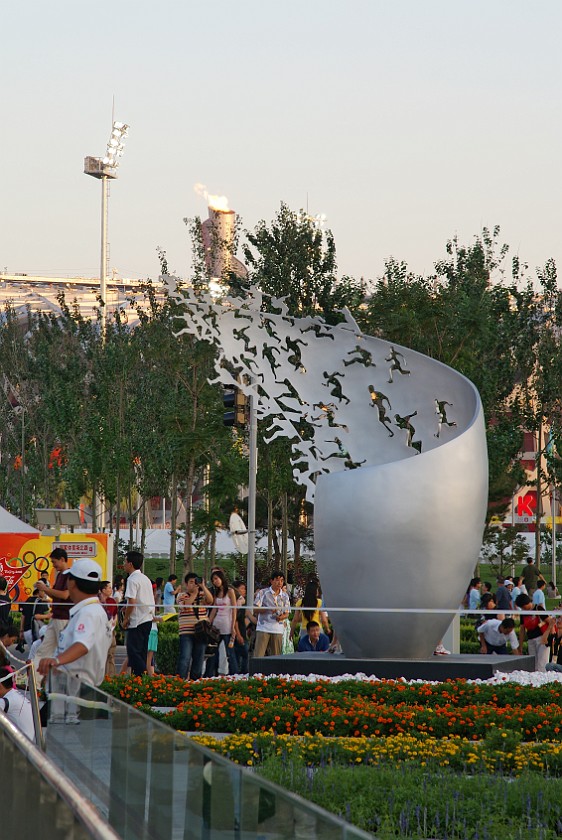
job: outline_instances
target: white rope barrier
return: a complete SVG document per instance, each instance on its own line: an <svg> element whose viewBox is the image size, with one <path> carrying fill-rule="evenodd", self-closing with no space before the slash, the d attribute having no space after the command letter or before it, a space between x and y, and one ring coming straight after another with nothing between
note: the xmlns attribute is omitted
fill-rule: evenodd
<svg viewBox="0 0 562 840"><path fill-rule="evenodd" d="M104 711L111 712L112 710L109 704L93 700L87 700L74 695L69 695L58 692L51 692L46 689L45 690L48 700L59 700L66 703L86 708L103 710Z"/></svg>
<svg viewBox="0 0 562 840"><path fill-rule="evenodd" d="M515 607L491 610L460 608L426 608L388 607L364 607L359 605L342 607L322 605L321 607L307 606L290 606L290 611L303 610L334 612L358 612L420 614L446 614L464 616L505 614L522 615L562 615L562 602L560 607L549 610L521 610ZM175 613L187 609L210 610L218 608L229 610L269 610L274 608L267 607L263 608L250 604L234 605L196 604L176 605L170 605ZM145 603L134 603L133 607L150 607L156 610L156 617L161 618L169 613L162 613L163 606ZM106 606L125 608L126 604L109 604ZM27 602L12 601L14 605ZM68 606L68 601L60 604ZM101 601L101 606L105 606Z"/></svg>

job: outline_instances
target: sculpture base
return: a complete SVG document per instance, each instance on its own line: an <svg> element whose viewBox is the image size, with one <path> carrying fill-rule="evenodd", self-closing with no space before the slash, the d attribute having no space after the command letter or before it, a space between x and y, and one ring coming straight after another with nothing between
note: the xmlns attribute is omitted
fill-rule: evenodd
<svg viewBox="0 0 562 840"><path fill-rule="evenodd" d="M530 656L461 654L441 656L433 656L427 659L350 659L343 655L296 653L291 655L254 658L250 660L250 674L279 675L303 675L316 674L329 677L350 674L364 674L382 679L419 679L431 681L444 681L450 679L488 679L494 676L494 672L508 673L516 670L534 671L534 657Z"/></svg>

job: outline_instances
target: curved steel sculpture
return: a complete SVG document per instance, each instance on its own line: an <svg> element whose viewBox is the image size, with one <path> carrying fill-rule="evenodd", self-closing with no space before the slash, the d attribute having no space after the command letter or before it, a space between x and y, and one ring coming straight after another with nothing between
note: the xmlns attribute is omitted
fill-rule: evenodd
<svg viewBox="0 0 562 840"><path fill-rule="evenodd" d="M282 436L292 441L293 477L307 488L307 498L315 503L315 550L326 603L351 609L331 615L347 657L378 658L423 658L430 655L452 619L448 614L409 614L360 612L358 608L417 608L456 609L474 567L481 543L487 497L487 457L483 414L479 395L472 383L452 369L426 356L363 334L347 309L342 323L331 327L318 317L297 318L290 316L282 299L267 297L252 286L246 298L225 297L218 304L210 295L179 287L175 278L168 277L171 292L186 306L185 330L219 346L216 381L239 387L256 398L259 418L271 420L266 441Z"/></svg>

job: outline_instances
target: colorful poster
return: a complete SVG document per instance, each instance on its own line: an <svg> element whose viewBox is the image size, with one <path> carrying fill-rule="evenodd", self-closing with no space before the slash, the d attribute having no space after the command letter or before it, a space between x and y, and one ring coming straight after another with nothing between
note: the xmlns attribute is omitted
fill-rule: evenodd
<svg viewBox="0 0 562 840"><path fill-rule="evenodd" d="M8 580L8 592L13 602L23 602L31 595L36 582L43 571L48 571L50 586L54 581L56 575L49 557L54 548L61 547L66 550L70 560L89 558L94 560L101 566L104 579L112 579L112 535L83 533L76 534L61 534L57 541L54 535L46 536L27 534L0 534L0 575Z"/></svg>

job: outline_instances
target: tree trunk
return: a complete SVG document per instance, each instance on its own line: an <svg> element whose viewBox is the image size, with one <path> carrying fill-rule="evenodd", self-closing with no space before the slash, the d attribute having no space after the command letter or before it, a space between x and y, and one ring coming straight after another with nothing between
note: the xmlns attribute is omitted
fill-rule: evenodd
<svg viewBox="0 0 562 840"><path fill-rule="evenodd" d="M268 490L267 499L267 512L268 530L267 537L268 541L267 546L267 561L268 567L271 567L273 552L273 500L270 492Z"/></svg>
<svg viewBox="0 0 562 840"><path fill-rule="evenodd" d="M193 497L195 470L195 464L192 458L190 462L187 475L187 492L186 517L184 556L184 572L188 573L192 571L193 559L192 532Z"/></svg>
<svg viewBox="0 0 562 840"><path fill-rule="evenodd" d="M300 570L301 541L301 529L298 525L293 536L293 541L294 551L293 558L295 570L298 569Z"/></svg>
<svg viewBox="0 0 562 840"><path fill-rule="evenodd" d="M120 486L120 480L117 476L116 485L116 495L117 499L116 504L116 520L115 535L113 557L113 564L114 574L116 574L117 568L120 533L120 515L121 511Z"/></svg>
<svg viewBox="0 0 562 840"><path fill-rule="evenodd" d="M536 485L537 503L535 517L535 563L538 570L540 568L541 546L541 541L540 526L542 514L542 482L541 477L542 463L542 418L539 423L538 431L537 450L537 478Z"/></svg>
<svg viewBox="0 0 562 840"><path fill-rule="evenodd" d="M171 530L169 572L171 575L176 573L176 559L177 533L176 529L177 525L177 493L178 491L175 473L173 473L171 479L171 505L170 526Z"/></svg>
<svg viewBox="0 0 562 840"><path fill-rule="evenodd" d="M144 497L142 501L141 512L141 537L140 552L144 555L146 540L146 500Z"/></svg>
<svg viewBox="0 0 562 840"><path fill-rule="evenodd" d="M282 495L282 531L281 536L282 540L281 561L281 568L286 580L287 572L288 539L288 497L286 491Z"/></svg>
<svg viewBox="0 0 562 840"><path fill-rule="evenodd" d="M274 552L274 561L273 565L276 570L281 566L281 551L279 543L279 538L276 530L274 529L272 532L272 537Z"/></svg>
<svg viewBox="0 0 562 840"><path fill-rule="evenodd" d="M294 549L293 557L294 567L294 573L295 579L300 579L300 567L301 551L302 535L305 530L306 516L305 500L304 496L300 499L299 506L299 514L297 522L295 524L293 539Z"/></svg>
<svg viewBox="0 0 562 840"><path fill-rule="evenodd" d="M128 507L129 529L129 550L132 550L134 542L134 513L132 495L132 491L133 489L131 484L129 484L128 493Z"/></svg>
<svg viewBox="0 0 562 840"><path fill-rule="evenodd" d="M92 533L96 533L97 513L97 485L94 485L92 489Z"/></svg>

